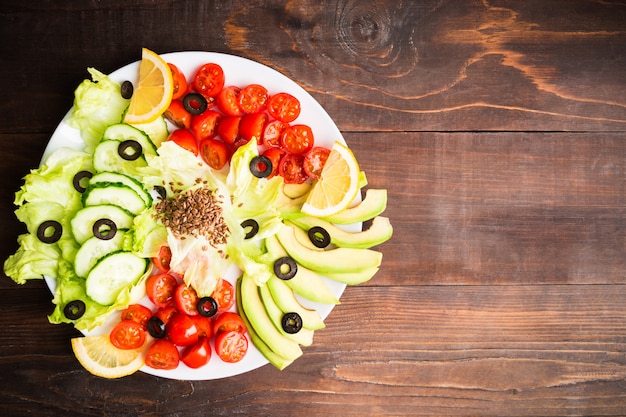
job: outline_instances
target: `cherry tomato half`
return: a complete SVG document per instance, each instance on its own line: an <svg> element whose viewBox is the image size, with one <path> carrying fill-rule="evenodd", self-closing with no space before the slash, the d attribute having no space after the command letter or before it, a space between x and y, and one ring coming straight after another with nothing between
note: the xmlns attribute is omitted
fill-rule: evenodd
<svg viewBox="0 0 626 417"><path fill-rule="evenodd" d="M167 336L176 346L189 346L195 344L199 338L199 331L193 319L189 315L179 312L172 317L166 325L166 330Z"/></svg>
<svg viewBox="0 0 626 417"><path fill-rule="evenodd" d="M319 179L321 175L322 170L330 153L330 149L323 147L313 147L305 156L304 160L303 165L305 171L308 176L314 179Z"/></svg>
<svg viewBox="0 0 626 417"><path fill-rule="evenodd" d="M235 301L235 290L233 285L228 281L224 279L220 279L217 287L213 292L211 296L218 304L218 312L222 312L228 310L234 305Z"/></svg>
<svg viewBox="0 0 626 417"><path fill-rule="evenodd" d="M202 113L193 116L191 123L191 131L197 140L199 142L200 142L206 139L213 138L217 133L217 129L218 123L221 117L221 114L213 110L207 110Z"/></svg>
<svg viewBox="0 0 626 417"><path fill-rule="evenodd" d="M168 305L158 309L155 313L154 316L158 317L165 326L177 312L175 305Z"/></svg>
<svg viewBox="0 0 626 417"><path fill-rule="evenodd" d="M297 125L293 125L285 129L281 137L281 146L288 152L296 154L304 154L313 148L314 142L314 137L311 128L306 125L301 124Z"/></svg>
<svg viewBox="0 0 626 417"><path fill-rule="evenodd" d="M128 320L133 321L139 324L145 328L145 325L152 315L152 311L144 305L138 304L132 304L122 311L120 319L123 321Z"/></svg>
<svg viewBox="0 0 626 417"><path fill-rule="evenodd" d="M166 245L162 245L159 250L157 257L153 258L152 259L153 264L163 273L170 271L170 266L172 254L171 249Z"/></svg>
<svg viewBox="0 0 626 417"><path fill-rule="evenodd" d="M145 360L145 364L150 367L156 369L163 369L167 370L174 369L178 366L180 359L178 350L174 344L170 340L164 339L157 339L147 350Z"/></svg>
<svg viewBox="0 0 626 417"><path fill-rule="evenodd" d="M177 66L169 62L168 65L172 74L173 84L173 92L172 99L174 100L182 97L187 91L187 82L184 74L179 70Z"/></svg>
<svg viewBox="0 0 626 417"><path fill-rule="evenodd" d="M161 274L156 274L149 277L146 282L146 293L151 302L160 308L164 307L170 304L174 299L175 292L178 285L177 279L173 276L167 273L159 273Z"/></svg>
<svg viewBox="0 0 626 417"><path fill-rule="evenodd" d="M213 333L216 335L223 332L234 331L244 333L247 329L243 320L237 313L231 312L226 311L226 312L221 313L215 318L213 326Z"/></svg>
<svg viewBox="0 0 626 417"><path fill-rule="evenodd" d="M181 358L184 364L191 368L198 368L205 365L209 360L211 356L211 349L208 338L203 337L198 340L197 343L184 349L181 354Z"/></svg>
<svg viewBox="0 0 626 417"><path fill-rule="evenodd" d="M212 318L199 315L190 316L194 322L198 330L199 337L205 337L209 340L213 334L213 322Z"/></svg>
<svg viewBox="0 0 626 417"><path fill-rule="evenodd" d="M294 121L299 116L301 108L299 100L295 97L288 93L282 92L269 97L267 108L270 115L275 119L288 123Z"/></svg>
<svg viewBox="0 0 626 417"><path fill-rule="evenodd" d="M288 124L279 120L273 120L265 125L262 136L262 140L263 144L267 147L272 147L276 148L281 146L281 137L283 132L288 126Z"/></svg>
<svg viewBox="0 0 626 417"><path fill-rule="evenodd" d="M226 116L221 118L218 124L217 129L217 134L226 144L232 145L236 140L239 134L239 128L240 122L242 118L239 116Z"/></svg>
<svg viewBox="0 0 626 417"><path fill-rule="evenodd" d="M237 98L240 109L247 114L257 113L265 110L269 98L268 93L266 88L258 84L250 84L241 89Z"/></svg>
<svg viewBox="0 0 626 417"><path fill-rule="evenodd" d="M179 128L189 129L191 125L192 116L185 108L181 100L177 99L173 99L170 104L168 108L163 115L166 119Z"/></svg>
<svg viewBox="0 0 626 417"><path fill-rule="evenodd" d="M198 154L198 145L196 140L193 134L189 130L183 129L174 130L168 137L168 140L172 141L184 149L192 153L197 156Z"/></svg>
<svg viewBox="0 0 626 417"><path fill-rule="evenodd" d="M233 331L225 331L217 334L215 341L215 349L218 356L225 362L233 363L238 362L246 355L248 348L248 341L244 333Z"/></svg>
<svg viewBox="0 0 626 417"><path fill-rule="evenodd" d="M212 139L206 139L200 142L200 154L205 162L212 168L216 170L220 170L225 166L229 159L229 151L227 146L222 140Z"/></svg>
<svg viewBox="0 0 626 417"><path fill-rule="evenodd" d="M242 116L243 112L239 106L238 101L238 96L241 88L234 86L228 86L221 90L216 98L216 104L219 110L223 113L228 116Z"/></svg>
<svg viewBox="0 0 626 417"><path fill-rule="evenodd" d="M142 346L146 339L146 332L141 324L131 320L123 320L116 325L110 333L109 337L112 344L119 349L136 349Z"/></svg>
<svg viewBox="0 0 626 417"><path fill-rule="evenodd" d="M279 173L284 179L285 183L301 184L305 182L308 177L303 167L304 159L304 155L289 154L288 152L281 160L279 164Z"/></svg>
<svg viewBox="0 0 626 417"><path fill-rule="evenodd" d="M242 117L239 127L239 136L246 141L246 143L253 139L256 140L257 144L261 144L263 132L268 119L268 116L264 113L254 113L252 114L248 114Z"/></svg>
<svg viewBox="0 0 626 417"><path fill-rule="evenodd" d="M190 316L198 314L197 307L198 297L196 292L194 288L185 284L186 283L182 283L177 286L175 293L175 303L178 311Z"/></svg>
<svg viewBox="0 0 626 417"><path fill-rule="evenodd" d="M285 151L279 148L267 148L261 155L268 157L272 163L272 173L266 178L271 178L279 174L279 168L280 162L283 156L286 155Z"/></svg>
<svg viewBox="0 0 626 417"><path fill-rule="evenodd" d="M215 63L208 63L201 66L196 73L193 82L193 88L205 97L213 97L217 96L224 86L225 80L225 76L222 67Z"/></svg>

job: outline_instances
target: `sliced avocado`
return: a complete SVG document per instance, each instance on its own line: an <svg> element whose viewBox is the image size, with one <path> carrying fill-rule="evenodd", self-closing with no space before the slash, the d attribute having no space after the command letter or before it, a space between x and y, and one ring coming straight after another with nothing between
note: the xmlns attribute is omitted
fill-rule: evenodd
<svg viewBox="0 0 626 417"><path fill-rule="evenodd" d="M305 247L296 240L295 236L293 226L288 224L281 228L277 235L278 239L283 247L288 253L298 264L321 274L337 272L357 272L361 270L380 266L382 259L382 253L369 249L345 248L337 248L321 251L312 250Z"/></svg>
<svg viewBox="0 0 626 417"><path fill-rule="evenodd" d="M378 272L379 268L378 267L374 267L361 270L356 272L338 273L326 273L326 277L332 280L340 282L349 285L355 285L360 284L369 280Z"/></svg>
<svg viewBox="0 0 626 417"><path fill-rule="evenodd" d="M386 209L387 203L387 189L368 189L363 200L355 206L346 209L334 215L323 218L328 222L338 224L349 224L366 221L367 220L372 219L382 213Z"/></svg>
<svg viewBox="0 0 626 417"><path fill-rule="evenodd" d="M292 222L304 230L308 230L313 227L318 226L324 228L329 234L331 239L331 243L339 247L368 248L381 244L391 238L393 231L389 218L380 216L375 217L371 225L367 230L360 232L347 232L331 223L308 216L301 217L292 219Z"/></svg>
<svg viewBox="0 0 626 417"><path fill-rule="evenodd" d="M318 251L323 251L326 249L315 246L309 237L307 231L302 228L299 222L297 222L295 217L288 220L300 227L293 227L295 237L298 242L303 246L311 250ZM305 217L304 215L298 217Z"/></svg>
<svg viewBox="0 0 626 417"><path fill-rule="evenodd" d="M304 196L309 192L312 186L312 183L308 181L300 184L284 184L282 191L287 197L294 199Z"/></svg>
<svg viewBox="0 0 626 417"><path fill-rule="evenodd" d="M317 330L325 327L324 322L317 310L308 309L301 305L295 296L293 290L282 280L272 275L266 284L270 291L272 298L283 313L294 312L298 313L302 319L303 327L312 330Z"/></svg>

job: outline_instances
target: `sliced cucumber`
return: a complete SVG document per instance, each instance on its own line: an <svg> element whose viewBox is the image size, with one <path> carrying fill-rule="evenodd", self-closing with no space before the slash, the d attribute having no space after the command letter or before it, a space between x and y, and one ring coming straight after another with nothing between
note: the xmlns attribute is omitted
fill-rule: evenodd
<svg viewBox="0 0 626 417"><path fill-rule="evenodd" d="M138 167L143 167L147 165L145 158L142 154L137 159L131 160L125 159L121 157L118 150L122 142L115 140L102 140L95 148L93 156L93 165L97 173L108 171L123 173L134 176Z"/></svg>
<svg viewBox="0 0 626 417"><path fill-rule="evenodd" d="M134 217L132 213L116 205L104 204L106 205L88 206L79 210L70 221L70 226L73 234L76 241L81 245L89 238L93 236L93 227L95 222L101 219L107 219L112 220L115 224L117 229L129 229L133 224Z"/></svg>
<svg viewBox="0 0 626 417"><path fill-rule="evenodd" d="M89 273L86 279L86 294L95 301L103 305L112 305L116 300L121 291L126 288L133 285L147 273L150 263L148 259L139 257L129 252L120 251L112 253L99 260Z"/></svg>
<svg viewBox="0 0 626 417"><path fill-rule="evenodd" d="M157 148L148 135L141 130L131 125L123 123L108 126L103 134L103 140L113 140L120 141L133 140L138 142L142 146L144 155L156 155Z"/></svg>
<svg viewBox="0 0 626 417"><path fill-rule="evenodd" d="M139 124L130 124L139 129L145 133L150 139L157 148L161 145L160 144L166 140L169 134L168 127L165 118L162 116L160 116L152 122Z"/></svg>
<svg viewBox="0 0 626 417"><path fill-rule="evenodd" d="M114 172L103 172L96 174L89 180L89 184L110 183L122 184L133 189L144 201L144 202L147 207L151 206L153 200L150 194L139 181L125 174Z"/></svg>
<svg viewBox="0 0 626 417"><path fill-rule="evenodd" d="M125 185L117 183L97 183L89 186L83 195L83 204L86 206L94 206L106 204L112 204L123 208L135 215L143 211L147 206L143 199L131 188Z"/></svg>
<svg viewBox="0 0 626 417"><path fill-rule="evenodd" d="M108 254L119 251L123 248L124 238L124 231L118 230L114 237L108 240L103 240L94 236L86 240L76 253L74 264L74 270L79 277L85 278L98 261Z"/></svg>

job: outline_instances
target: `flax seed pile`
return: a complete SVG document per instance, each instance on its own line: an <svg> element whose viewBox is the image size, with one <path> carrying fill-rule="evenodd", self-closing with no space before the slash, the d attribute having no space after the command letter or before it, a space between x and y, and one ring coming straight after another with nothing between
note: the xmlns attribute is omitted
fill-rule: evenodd
<svg viewBox="0 0 626 417"><path fill-rule="evenodd" d="M158 217L167 228L178 238L182 239L190 235L195 237L204 236L213 247L226 243L229 233L228 227L224 220L219 200L208 187L200 187L182 192L171 198L161 200L154 206Z"/></svg>

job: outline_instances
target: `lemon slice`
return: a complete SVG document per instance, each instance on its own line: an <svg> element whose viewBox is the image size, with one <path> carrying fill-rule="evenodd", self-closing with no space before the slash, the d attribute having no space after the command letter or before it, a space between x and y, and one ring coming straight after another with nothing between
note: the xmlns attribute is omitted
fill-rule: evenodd
<svg viewBox="0 0 626 417"><path fill-rule="evenodd" d="M310 216L321 217L329 216L340 212L349 206L355 198L359 189L359 168L358 163L351 150L346 146L339 142L335 142L318 180L314 184L306 200L301 209L301 212Z"/></svg>
<svg viewBox="0 0 626 417"><path fill-rule="evenodd" d="M124 122L136 124L141 123L149 123L157 119L168 107L171 101L173 92L173 81L171 71L165 61L157 54L143 47L142 52L142 58L139 67L139 76L137 84L134 89L127 112L124 118Z"/></svg>
<svg viewBox="0 0 626 417"><path fill-rule="evenodd" d="M144 348L133 350L124 350L116 348L109 340L109 334L103 335L79 337L71 339L72 348L76 357L83 367L91 373L97 376L108 378L118 378L132 374L139 370L144 364Z"/></svg>

